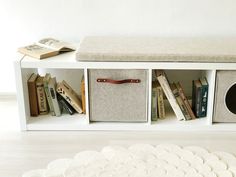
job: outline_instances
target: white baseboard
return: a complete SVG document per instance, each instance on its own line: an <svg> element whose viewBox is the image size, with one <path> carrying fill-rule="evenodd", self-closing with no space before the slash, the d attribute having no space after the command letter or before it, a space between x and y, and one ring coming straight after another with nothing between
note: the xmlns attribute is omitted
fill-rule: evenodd
<svg viewBox="0 0 236 177"><path fill-rule="evenodd" d="M0 100L3 99L16 99L16 93L14 92L0 92Z"/></svg>

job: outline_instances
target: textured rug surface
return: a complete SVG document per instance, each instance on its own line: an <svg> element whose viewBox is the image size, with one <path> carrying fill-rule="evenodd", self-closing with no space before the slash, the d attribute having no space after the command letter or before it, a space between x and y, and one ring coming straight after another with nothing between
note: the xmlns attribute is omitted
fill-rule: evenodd
<svg viewBox="0 0 236 177"><path fill-rule="evenodd" d="M232 154L226 152L218 151L211 152L201 147L195 146L190 146L182 147L171 144L162 144L154 146L147 144L136 144L127 148L119 146L108 146L103 148L100 152L96 151L83 151L76 154L74 158L70 159L71 158L58 159L49 163L45 169L38 169L27 172L21 176L24 177L236 177L236 157Z"/></svg>

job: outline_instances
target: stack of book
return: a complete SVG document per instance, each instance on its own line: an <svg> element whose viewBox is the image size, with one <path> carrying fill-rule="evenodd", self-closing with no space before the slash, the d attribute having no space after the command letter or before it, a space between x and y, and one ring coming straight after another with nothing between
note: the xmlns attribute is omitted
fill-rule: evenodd
<svg viewBox="0 0 236 177"><path fill-rule="evenodd" d="M183 88L180 82L174 83L170 83L164 71L162 70L157 70L155 71L156 77L166 96L178 120L190 120L201 117L205 117L206 116L207 106L208 84L206 78L201 79L194 81L193 82L193 97L192 106L187 98Z"/></svg>
<svg viewBox="0 0 236 177"><path fill-rule="evenodd" d="M85 113L85 97L84 93L86 92L82 91L82 101L75 91L72 89L70 85L63 80L62 82L58 83L57 84L56 79L55 77L51 77L51 76L48 72L45 76L41 76L38 74L34 73L33 72L27 82L28 86L29 99L30 111L30 115L33 117L50 113L53 116L61 116L62 112L66 112L71 115L75 113L81 113L79 114ZM84 81L82 80L81 84L84 84ZM85 86L81 86L81 88L84 87Z"/></svg>

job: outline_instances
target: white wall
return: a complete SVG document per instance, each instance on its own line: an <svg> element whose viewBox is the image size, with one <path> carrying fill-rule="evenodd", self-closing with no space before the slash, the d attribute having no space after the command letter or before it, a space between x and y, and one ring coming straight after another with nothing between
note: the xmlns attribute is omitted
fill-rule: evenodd
<svg viewBox="0 0 236 177"><path fill-rule="evenodd" d="M0 59L1 63L0 70L0 93L5 92L15 92L13 68L12 63L16 49L20 46L29 44L43 37L51 36L70 41L78 41L81 36L88 35L161 35L170 36L174 35L181 36L207 36L211 35L216 36L226 36L236 35L236 0L0 0Z"/></svg>

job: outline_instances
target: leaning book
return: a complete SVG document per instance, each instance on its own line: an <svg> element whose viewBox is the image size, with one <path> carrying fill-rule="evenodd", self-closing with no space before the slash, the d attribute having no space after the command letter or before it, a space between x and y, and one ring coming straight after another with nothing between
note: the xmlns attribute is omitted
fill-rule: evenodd
<svg viewBox="0 0 236 177"><path fill-rule="evenodd" d="M56 116L58 117L61 116L61 110L58 100L56 92L56 87L57 83L56 81L56 77L53 77L52 79L51 77L48 83L49 94L51 101L52 99L52 104L55 115Z"/></svg>
<svg viewBox="0 0 236 177"><path fill-rule="evenodd" d="M72 44L59 40L52 38L45 38L33 44L18 48L18 51L23 54L33 57L33 58L42 59L58 55L62 53L67 52L74 51L75 49Z"/></svg>
<svg viewBox="0 0 236 177"><path fill-rule="evenodd" d="M82 103L78 95L77 94L67 82L63 80L63 81L57 84L57 92L72 106L77 112L81 114L83 113L82 104Z"/></svg>
<svg viewBox="0 0 236 177"><path fill-rule="evenodd" d="M170 87L170 85L166 76L165 72L162 70L156 70L155 72L157 80L158 80L168 100L178 120L186 120L186 119L180 108L180 106L179 106L175 97Z"/></svg>

